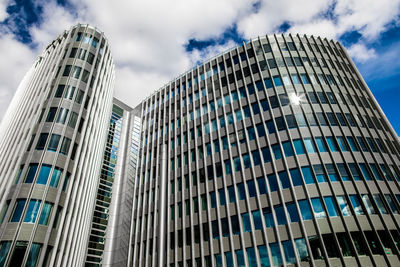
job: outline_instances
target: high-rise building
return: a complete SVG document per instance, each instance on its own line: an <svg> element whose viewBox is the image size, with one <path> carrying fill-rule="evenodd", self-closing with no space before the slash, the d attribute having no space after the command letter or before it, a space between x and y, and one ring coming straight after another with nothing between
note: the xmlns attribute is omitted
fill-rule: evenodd
<svg viewBox="0 0 400 267"><path fill-rule="evenodd" d="M270 35L251 40L201 64L168 83L133 108L113 98L113 65L107 42L102 33L88 25L76 25L50 44L23 80L2 124L0 144L0 266L151 266L276 266L287 265L310 266L400 266L400 170L400 144L396 134L342 45L326 39L296 35Z"/></svg>
<svg viewBox="0 0 400 267"><path fill-rule="evenodd" d="M1 212L0 243L0 266L81 266L85 260L91 224L90 219L94 210L96 193L107 134L107 130L113 102L114 66L108 42L101 31L87 25L77 25L66 31L48 45L25 76L4 118L1 129L0 158L0 200Z"/></svg>

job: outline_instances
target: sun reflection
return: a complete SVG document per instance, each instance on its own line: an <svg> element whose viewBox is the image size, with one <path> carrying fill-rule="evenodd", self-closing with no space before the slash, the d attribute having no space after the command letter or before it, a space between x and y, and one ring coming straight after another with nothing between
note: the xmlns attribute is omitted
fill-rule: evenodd
<svg viewBox="0 0 400 267"><path fill-rule="evenodd" d="M291 104L296 105L300 105L303 100L304 94L298 95L295 93L290 93L289 95L289 99L291 103Z"/></svg>

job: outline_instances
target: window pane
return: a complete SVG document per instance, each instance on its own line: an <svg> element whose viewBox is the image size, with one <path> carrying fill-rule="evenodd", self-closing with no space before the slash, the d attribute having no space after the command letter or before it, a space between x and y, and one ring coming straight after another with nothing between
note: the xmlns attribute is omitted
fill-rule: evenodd
<svg viewBox="0 0 400 267"><path fill-rule="evenodd" d="M280 180L281 186L284 189L290 188L290 183L288 175L289 174L285 171L281 171L283 172L279 172L278 175Z"/></svg>
<svg viewBox="0 0 400 267"><path fill-rule="evenodd" d="M44 206L43 206L39 220L39 224L43 225L47 225L49 220L50 215L53 205L52 203L45 202Z"/></svg>
<svg viewBox="0 0 400 267"><path fill-rule="evenodd" d="M58 146L60 139L61 136L57 134L52 134L48 145L48 149L47 150L55 152L56 151L57 151Z"/></svg>
<svg viewBox="0 0 400 267"><path fill-rule="evenodd" d="M286 204L286 207L289 214L290 222L292 223L297 222L299 221L299 217L296 205L294 204L296 203L290 203Z"/></svg>
<svg viewBox="0 0 400 267"><path fill-rule="evenodd" d="M294 155L294 152L292 147L290 141L286 141L288 142L283 142L282 144L284 151L286 157L289 157Z"/></svg>
<svg viewBox="0 0 400 267"><path fill-rule="evenodd" d="M268 253L267 249L265 245L257 246L260 257L260 261L261 267L269 267L270 265ZM232 265L227 265L230 266L234 266Z"/></svg>
<svg viewBox="0 0 400 267"><path fill-rule="evenodd" d="M261 214L259 210L257 210L252 212L254 226L255 228L255 230L260 230L264 227L262 225Z"/></svg>
<svg viewBox="0 0 400 267"><path fill-rule="evenodd" d="M378 194L374 194L373 197L378 207L378 208L382 214L388 214L388 212L384 204L380 195Z"/></svg>
<svg viewBox="0 0 400 267"><path fill-rule="evenodd" d="M293 140L293 142L296 152L297 155L305 154L305 151L304 146L301 139L295 139L297 140Z"/></svg>
<svg viewBox="0 0 400 267"><path fill-rule="evenodd" d="M249 213L245 213L241 214L243 224L243 228L245 232L251 232L251 226Z"/></svg>
<svg viewBox="0 0 400 267"><path fill-rule="evenodd" d="M311 201L316 218L322 218L326 217L326 215L320 198L311 198Z"/></svg>
<svg viewBox="0 0 400 267"><path fill-rule="evenodd" d="M278 224L279 225L283 225L287 224L286 217L285 213L284 208L282 205L273 206L275 211Z"/></svg>
<svg viewBox="0 0 400 267"><path fill-rule="evenodd" d="M24 183L32 183L37 170L38 164L30 164L29 167Z"/></svg>
<svg viewBox="0 0 400 267"><path fill-rule="evenodd" d="M43 185L47 184L47 182L52 166L50 165L43 164L41 168L36 182L39 184L43 184Z"/></svg>
<svg viewBox="0 0 400 267"><path fill-rule="evenodd" d="M279 189L278 184L275 173L267 176L269 185L271 192L277 191Z"/></svg>
<svg viewBox="0 0 400 267"><path fill-rule="evenodd" d="M274 156L275 159L278 160L282 158L282 155L281 150L279 144L276 144L272 146L272 148Z"/></svg>
<svg viewBox="0 0 400 267"><path fill-rule="evenodd" d="M39 138L38 142L36 146L36 150L43 150L46 143L48 137L48 133L41 133L39 137Z"/></svg>
<svg viewBox="0 0 400 267"><path fill-rule="evenodd" d="M62 172L62 169L61 169L57 167L55 167L55 168L52 175L50 183L50 186L54 187L58 187L59 180L61 176Z"/></svg>
<svg viewBox="0 0 400 267"><path fill-rule="evenodd" d="M366 209L369 215L370 214L376 214L375 208L373 206L370 198L369 195L365 194L364 193L361 197L365 207L366 207Z"/></svg>
<svg viewBox="0 0 400 267"><path fill-rule="evenodd" d="M10 222L19 222L25 205L26 200L24 199L17 199L14 209L13 215L11 217Z"/></svg>
<svg viewBox="0 0 400 267"><path fill-rule="evenodd" d="M236 255L236 256L238 267L245 267L245 262L243 252L243 250L237 250L235 251Z"/></svg>
<svg viewBox="0 0 400 267"><path fill-rule="evenodd" d="M282 244L285 257L286 263L289 264L295 264L296 262L296 258L294 252L293 244L292 244L291 240L287 240L289 241L283 241Z"/></svg>
<svg viewBox="0 0 400 267"><path fill-rule="evenodd" d="M308 153L315 153L316 151L314 144L311 138L305 138L304 141L306 149Z"/></svg>
<svg viewBox="0 0 400 267"><path fill-rule="evenodd" d="M289 170L293 185L296 186L303 185L303 183L301 175L299 169L295 168Z"/></svg>
<svg viewBox="0 0 400 267"><path fill-rule="evenodd" d="M305 179L306 184L311 184L315 183L313 175L309 166L306 166L301 168L303 176L304 176L304 181Z"/></svg>
<svg viewBox="0 0 400 267"><path fill-rule="evenodd" d="M318 148L320 152L326 152L327 150L324 142L322 137L319 137L315 138L315 140L317 144Z"/></svg>
<svg viewBox="0 0 400 267"><path fill-rule="evenodd" d="M294 240L295 242L297 253L299 257L301 262L307 262L311 259L310 258L307 247L306 243L304 238L299 238Z"/></svg>
<svg viewBox="0 0 400 267"><path fill-rule="evenodd" d="M35 223L36 219L39 209L41 202L40 200L30 200L27 211L25 215L24 223Z"/></svg>
<svg viewBox="0 0 400 267"><path fill-rule="evenodd" d="M263 213L266 225L267 228L274 227L274 222L272 214L271 208L267 207L269 208L263 208Z"/></svg>
<svg viewBox="0 0 400 267"><path fill-rule="evenodd" d="M260 177L258 178L257 179L258 187L260 195L268 193L267 192L267 188L266 183L264 177Z"/></svg>
<svg viewBox="0 0 400 267"><path fill-rule="evenodd" d="M269 243L272 256L272 261L274 266L279 266L283 265L283 262L281 252L278 243Z"/></svg>
<svg viewBox="0 0 400 267"><path fill-rule="evenodd" d="M351 215L349 206L348 205L347 201L345 197L346 196L338 196L336 197L339 205L339 207L341 211L343 216L347 216Z"/></svg>
<svg viewBox="0 0 400 267"><path fill-rule="evenodd" d="M325 196L324 199L328 212L329 217L334 217L338 216L338 209L336 204L332 196Z"/></svg>

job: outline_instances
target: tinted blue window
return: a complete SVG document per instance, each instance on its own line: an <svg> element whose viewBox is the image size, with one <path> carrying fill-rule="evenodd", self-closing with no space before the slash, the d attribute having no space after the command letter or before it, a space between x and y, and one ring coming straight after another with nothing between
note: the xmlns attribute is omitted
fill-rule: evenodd
<svg viewBox="0 0 400 267"><path fill-rule="evenodd" d="M287 142L283 142L282 144L284 152L286 157L289 157L294 155L294 152L292 147L290 141L285 141Z"/></svg>
<svg viewBox="0 0 400 267"><path fill-rule="evenodd" d="M245 213L241 214L242 218L243 226L245 232L251 232L251 226L249 213Z"/></svg>
<svg viewBox="0 0 400 267"><path fill-rule="evenodd" d="M315 153L316 151L314 144L311 138L305 138L304 141L306 149L308 153Z"/></svg>
<svg viewBox="0 0 400 267"><path fill-rule="evenodd" d="M255 93L254 86L253 84L249 84L247 85L249 94L251 95Z"/></svg>
<svg viewBox="0 0 400 267"><path fill-rule="evenodd" d="M211 208L216 208L216 196L214 191L210 193Z"/></svg>
<svg viewBox="0 0 400 267"><path fill-rule="evenodd" d="M232 256L232 252L225 252L225 255L227 266L234 266L233 258Z"/></svg>
<svg viewBox="0 0 400 267"><path fill-rule="evenodd" d="M347 140L348 142L352 151L359 151L353 137L349 136L348 135Z"/></svg>
<svg viewBox="0 0 400 267"><path fill-rule="evenodd" d="M261 267L270 267L270 265L268 253L267 249L265 245L257 246L260 257L260 261ZM232 264L231 266L233 266Z"/></svg>
<svg viewBox="0 0 400 267"><path fill-rule="evenodd" d="M281 150L279 144L276 144L272 146L272 148L274 156L275 159L278 160L282 158L282 155Z"/></svg>
<svg viewBox="0 0 400 267"><path fill-rule="evenodd" d="M238 266L241 267L245 267L245 261L244 259L243 250L237 250L235 251L236 253L236 257Z"/></svg>
<svg viewBox="0 0 400 267"><path fill-rule="evenodd" d="M39 209L41 202L40 200L35 200L33 199L29 201L29 203L26 214L25 215L24 222L27 223L35 223L36 219Z"/></svg>
<svg viewBox="0 0 400 267"><path fill-rule="evenodd" d="M260 113L260 109L258 103L256 102L257 103L253 103L252 106L253 114L255 115Z"/></svg>
<svg viewBox="0 0 400 267"><path fill-rule="evenodd" d="M250 118L251 116L251 114L249 106L245 106L244 108L243 106L243 111L245 118Z"/></svg>
<svg viewBox="0 0 400 267"><path fill-rule="evenodd" d="M277 191L278 189L278 185L277 181L276 176L275 174L273 174L266 176L268 177L268 181L271 192Z"/></svg>
<svg viewBox="0 0 400 267"><path fill-rule="evenodd" d="M378 169L376 164L372 164L371 162L370 167L376 179L382 181L383 179Z"/></svg>
<svg viewBox="0 0 400 267"><path fill-rule="evenodd" d="M268 193L267 192L267 190L266 183L264 177L260 177L258 178L257 179L257 180L259 192L261 195L264 194Z"/></svg>
<svg viewBox="0 0 400 267"><path fill-rule="evenodd" d="M281 183L282 188L285 189L290 188L290 183L289 179L288 174L286 171L282 171L278 173L279 178Z"/></svg>
<svg viewBox="0 0 400 267"><path fill-rule="evenodd" d="M365 180L372 180L372 179L369 172L368 173L368 168L366 164L362 163L360 164L359 165Z"/></svg>
<svg viewBox="0 0 400 267"><path fill-rule="evenodd" d="M272 120L268 120L267 122L266 120L266 126L269 134L275 133L276 132L274 124Z"/></svg>
<svg viewBox="0 0 400 267"><path fill-rule="evenodd" d="M267 100L265 99L261 101L261 105L264 112L265 111L269 110L269 105Z"/></svg>
<svg viewBox="0 0 400 267"><path fill-rule="evenodd" d="M256 151L252 151L252 155L254 166L260 165L261 163L260 154L258 150L254 150Z"/></svg>
<svg viewBox="0 0 400 267"><path fill-rule="evenodd" d="M250 197L254 197L258 194L256 194L256 190L254 180L250 180L248 181L247 182L248 192Z"/></svg>
<svg viewBox="0 0 400 267"><path fill-rule="evenodd" d="M265 80L264 78L264 83L266 88L268 89L273 87L272 80L270 78L266 78Z"/></svg>
<svg viewBox="0 0 400 267"><path fill-rule="evenodd" d="M349 163L349 167L354 180L361 180L361 176L355 163Z"/></svg>
<svg viewBox="0 0 400 267"><path fill-rule="evenodd" d="M290 221L291 223L298 222L299 222L299 215L297 210L296 205L295 203L289 203L285 205L289 214Z"/></svg>
<svg viewBox="0 0 400 267"><path fill-rule="evenodd" d="M283 265L283 261L280 249L278 243L269 243L272 256L272 261L274 266L279 266Z"/></svg>
<svg viewBox="0 0 400 267"><path fill-rule="evenodd" d="M307 74L303 73L301 74L300 74L302 82L305 84L310 84Z"/></svg>
<svg viewBox="0 0 400 267"><path fill-rule="evenodd" d="M320 152L327 152L327 150L324 142L322 137L319 137L315 138L315 140L317 144L318 148Z"/></svg>
<svg viewBox="0 0 400 267"><path fill-rule="evenodd" d="M282 86L282 81L280 77L281 76L274 76L273 78L275 86Z"/></svg>
<svg viewBox="0 0 400 267"><path fill-rule="evenodd" d="M239 157L235 157L234 159L234 163L235 169L236 172L241 170L241 164L240 159Z"/></svg>
<svg viewBox="0 0 400 267"><path fill-rule="evenodd" d="M274 227L274 222L271 210L271 208L267 207L269 208L263 208L263 213L266 225L267 228Z"/></svg>
<svg viewBox="0 0 400 267"><path fill-rule="evenodd" d="M301 168L303 176L304 176L305 183L307 184L311 184L315 183L313 175L309 166L306 166Z"/></svg>
<svg viewBox="0 0 400 267"><path fill-rule="evenodd" d="M304 238L299 238L294 240L296 245L296 249L299 257L301 262L302 261L308 262L309 260L309 255L306 243Z"/></svg>
<svg viewBox="0 0 400 267"><path fill-rule="evenodd" d="M320 198L318 197L316 198L311 198L311 201L316 218L322 218L326 217L326 215Z"/></svg>
<svg viewBox="0 0 400 267"><path fill-rule="evenodd" d="M254 140L256 136L255 137L255 132L254 127L248 127L247 129L249 140Z"/></svg>
<svg viewBox="0 0 400 267"><path fill-rule="evenodd" d="M43 184L43 185L47 184L47 182L52 166L50 165L43 164L41 168L37 179L37 183L39 184Z"/></svg>
<svg viewBox="0 0 400 267"><path fill-rule="evenodd" d="M226 127L225 126L225 119L222 115L219 119L220 124L220 128Z"/></svg>
<svg viewBox="0 0 400 267"><path fill-rule="evenodd" d="M289 264L295 264L296 262L296 257L294 253L294 249L291 240L287 240L289 241L283 241L282 244L285 257L286 263Z"/></svg>
<svg viewBox="0 0 400 267"><path fill-rule="evenodd" d="M219 201L221 206L222 206L226 205L226 201L224 189L220 189L218 190L219 196Z"/></svg>
<svg viewBox="0 0 400 267"><path fill-rule="evenodd" d="M216 264L217 267L221 267L223 266L222 263L222 258L221 254L215 254L215 258Z"/></svg>
<svg viewBox="0 0 400 267"><path fill-rule="evenodd" d="M38 164L30 164L29 167L26 177L24 182L27 183L32 183L37 170Z"/></svg>
<svg viewBox="0 0 400 267"><path fill-rule="evenodd" d="M339 144L341 150L344 151L348 151L347 145L343 137L337 137L337 140Z"/></svg>
<svg viewBox="0 0 400 267"><path fill-rule="evenodd" d="M303 185L302 178L300 172L298 168L294 168L289 170L291 177L293 185L296 186Z"/></svg>
<svg viewBox="0 0 400 267"><path fill-rule="evenodd" d="M230 160L225 160L224 162L226 175L228 175L232 173L231 165Z"/></svg>
<svg viewBox="0 0 400 267"><path fill-rule="evenodd" d="M238 109L235 113L236 117L236 121L241 121L242 119L242 113L241 109Z"/></svg>
<svg viewBox="0 0 400 267"><path fill-rule="evenodd" d="M237 184L237 185L239 196L239 200L244 200L246 197L244 185L243 183L241 183Z"/></svg>
<svg viewBox="0 0 400 267"><path fill-rule="evenodd" d="M242 156L243 158L244 168L246 169L251 167L250 157L249 154L245 153L247 154L243 154Z"/></svg>
<svg viewBox="0 0 400 267"><path fill-rule="evenodd" d="M47 225L49 220L53 205L52 203L45 202L44 206L43 206L39 220L39 224L43 225Z"/></svg>
<svg viewBox="0 0 400 267"><path fill-rule="evenodd" d="M264 90L264 87L262 81L257 81L256 83L256 87L258 91L260 91Z"/></svg>
<svg viewBox="0 0 400 267"><path fill-rule="evenodd" d="M256 125L258 136L261 137L265 136L265 129L263 124L261 123Z"/></svg>
<svg viewBox="0 0 400 267"><path fill-rule="evenodd" d="M254 226L255 228L255 230L260 230L264 227L262 225L261 214L259 210L257 210L252 212Z"/></svg>
<svg viewBox="0 0 400 267"><path fill-rule="evenodd" d="M327 208L328 214L330 217L334 217L338 216L338 209L336 204L332 196L325 196L324 199L325 203Z"/></svg>
<svg viewBox="0 0 400 267"><path fill-rule="evenodd" d="M271 162L271 160L272 160L270 151L268 147L264 147L263 149L262 147L262 153L265 164L267 162Z"/></svg>
<svg viewBox="0 0 400 267"><path fill-rule="evenodd" d="M334 152L338 151L338 148L335 141L333 137L326 137L327 142L329 147L332 152Z"/></svg>
<svg viewBox="0 0 400 267"><path fill-rule="evenodd" d="M354 211L356 215L363 215L364 213L364 212L361 205L358 195L350 195L350 199L353 206Z"/></svg>
<svg viewBox="0 0 400 267"><path fill-rule="evenodd" d="M247 255L248 257L249 267L258 267L257 262L257 260L254 248L252 247L250 247L246 249Z"/></svg>
<svg viewBox="0 0 400 267"><path fill-rule="evenodd" d="M310 207L310 206L307 200L301 200L297 202L299 203L300 210L302 217L303 220L309 220L313 219L312 213Z"/></svg>
<svg viewBox="0 0 400 267"><path fill-rule="evenodd" d="M10 220L10 222L19 222L25 205L26 200L24 199L17 199L14 210L13 214Z"/></svg>
<svg viewBox="0 0 400 267"><path fill-rule="evenodd" d="M235 191L234 186L230 186L228 187L229 199L230 203L234 203L235 201Z"/></svg>
<svg viewBox="0 0 400 267"><path fill-rule="evenodd" d="M295 149L297 155L305 154L305 151L303 143L301 139L296 139L294 140L293 141L293 142Z"/></svg>
<svg viewBox="0 0 400 267"><path fill-rule="evenodd" d="M278 224L278 225L282 225L287 224L284 208L282 205L273 206L275 211Z"/></svg>

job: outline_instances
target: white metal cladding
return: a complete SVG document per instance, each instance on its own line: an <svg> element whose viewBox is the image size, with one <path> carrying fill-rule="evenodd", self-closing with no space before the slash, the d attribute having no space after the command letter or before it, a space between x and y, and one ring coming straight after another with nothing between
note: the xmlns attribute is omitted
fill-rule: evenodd
<svg viewBox="0 0 400 267"><path fill-rule="evenodd" d="M47 47L24 78L6 114L1 127L0 162L1 198L0 205L4 208L6 201L10 202L0 229L1 242L12 242L5 264L13 264L12 253L17 242L26 242L26 252L23 256L23 264L29 260L28 255L33 243L40 244L37 265L62 266L83 266L90 227L90 218L93 209L109 118L112 106L114 78L114 66L107 40L101 32L91 26L78 24L62 34ZM52 166L51 172L55 172L55 166L64 170L56 188L49 185L51 173L45 185L37 184L39 170L45 163ZM30 199L42 200L35 223L28 224L22 222ZM22 212L19 222L9 222L16 199L27 199L26 204ZM45 122L50 107L57 108L57 116L61 114L61 108L68 109L68 117L62 121ZM38 220L45 202L52 203L53 207L47 225L39 225ZM30 163L38 164L38 169L31 183L23 183ZM51 134L57 134L61 137L55 152L47 150ZM34 149L41 133L50 133L42 151ZM22 176L16 186L14 182L20 165L24 165ZM65 85L64 91L59 97L55 95L59 85ZM52 227L58 209L61 209L56 229ZM66 190L61 190L68 171L70 175ZM77 114L75 123L68 124L73 112ZM64 75L66 66L70 66L75 70ZM31 149L27 151L28 143L35 133ZM67 95L68 86L74 87L72 95ZM80 55L70 57L73 47ZM64 148L68 150L63 155L60 151ZM78 99L78 91L83 94ZM40 113L42 117L39 122Z"/></svg>
<svg viewBox="0 0 400 267"><path fill-rule="evenodd" d="M134 197L131 250L132 264L136 266L152 266L157 264L157 233L161 148L164 142L168 142L168 199L163 208L167 210L167 239L166 264L172 266L231 266L262 264L266 266L285 264L324 265L398 265L400 195L399 186L399 142L396 134L348 55L339 43L318 37L272 35L251 40L239 47L230 50L196 67L163 87L142 102L142 120L141 141ZM294 177L289 170L298 170L301 185L295 184ZM338 199L344 196L349 214L342 210ZM238 233L233 232L232 217L238 215ZM330 216L333 208L327 204L331 196L338 215ZM261 193L258 183L258 177L266 184L266 193ZM311 218L305 216L302 203L309 206ZM305 152L297 153L295 143L299 140ZM328 139L332 137L338 150L330 149ZM311 183L303 172L302 167L310 169ZM298 246L301 242L307 254L299 254ZM261 230L255 220L255 213L260 216ZM235 195L233 203L229 201L231 187ZM257 125L267 134L259 136ZM298 215L298 220L291 223L293 213ZM287 181L279 177L280 173L286 173ZM214 148L214 141L218 141L219 151ZM221 195L225 200L225 205L220 205ZM203 210L202 197L208 207ZM229 145L225 150L222 146L224 141ZM229 174L224 163L229 162ZM204 230L210 235L204 240ZM195 138L189 138L193 129ZM209 167L213 178L209 179ZM185 179L190 183L185 188ZM220 118L225 122L222 128ZM314 153L308 145L314 146ZM187 156L188 164L183 163Z"/></svg>

